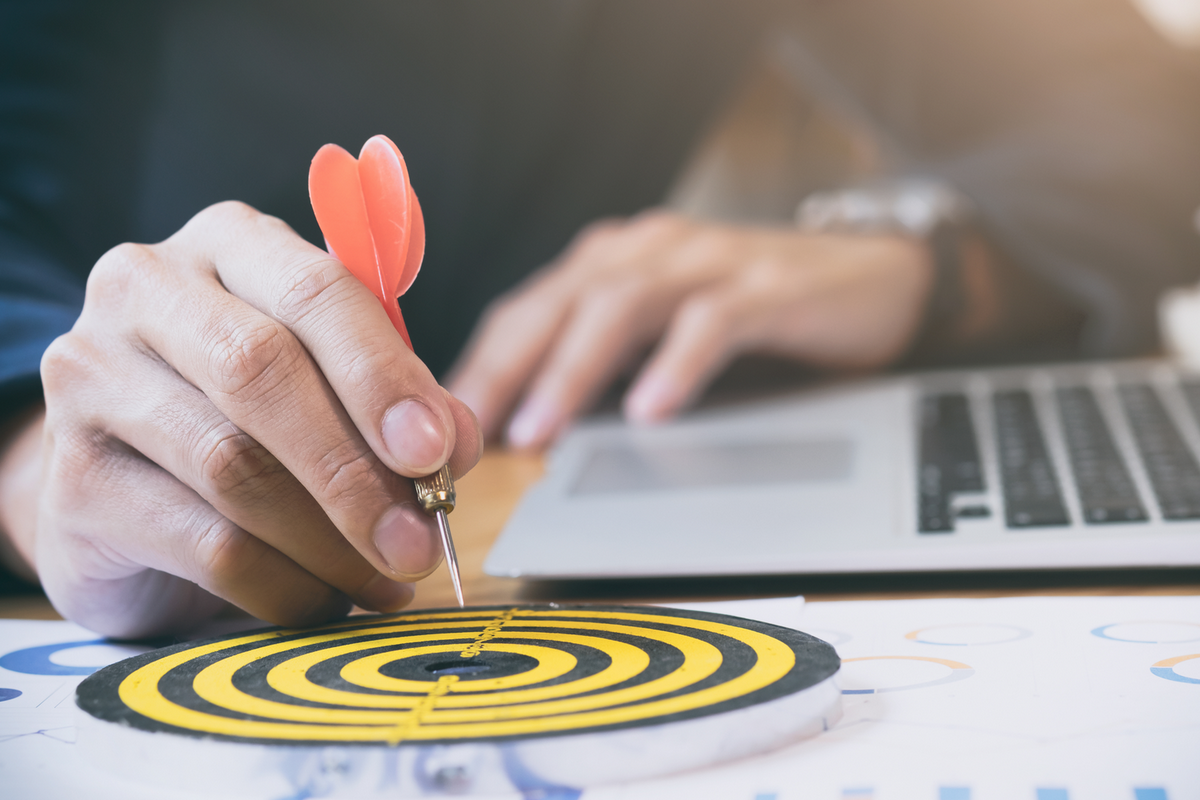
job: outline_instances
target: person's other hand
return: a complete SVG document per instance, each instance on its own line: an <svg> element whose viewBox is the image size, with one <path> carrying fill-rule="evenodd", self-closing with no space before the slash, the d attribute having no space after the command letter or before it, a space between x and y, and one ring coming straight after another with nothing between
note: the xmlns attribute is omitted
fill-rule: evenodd
<svg viewBox="0 0 1200 800"><path fill-rule="evenodd" d="M441 557L435 527L416 502L410 478L434 472L448 461L457 476L477 462L482 440L470 410L442 389L393 328L379 302L336 259L306 242L280 221L236 202L208 207L161 245L121 245L104 256L91 273L83 312L73 330L51 345L41 363L46 402L43 436L16 437L41 462L36 513L5 519L18 546L31 560L51 601L64 616L102 633L124 637L182 628L208 617L228 601L267 621L288 625L318 622L347 612L352 602L372 610L396 610L412 598L411 582L432 571Z"/></svg>
<svg viewBox="0 0 1200 800"><path fill-rule="evenodd" d="M652 212L624 221L598 223L582 232L559 260L495 302L487 311L447 385L475 411L486 436L498 433L507 422L507 440L517 447L544 447L650 344L657 343L624 399L625 416L635 421L656 421L680 411L736 355L749 352L779 354L831 369L879 367L901 356L917 331L932 286L932 259L925 244L902 236L843 236L806 234L797 230L743 227L698 222L666 212Z"/></svg>

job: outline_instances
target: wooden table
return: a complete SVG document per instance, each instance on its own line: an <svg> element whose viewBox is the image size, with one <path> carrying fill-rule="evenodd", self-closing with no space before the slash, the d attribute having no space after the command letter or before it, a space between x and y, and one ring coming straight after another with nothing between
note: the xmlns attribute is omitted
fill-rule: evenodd
<svg viewBox="0 0 1200 800"><path fill-rule="evenodd" d="M466 597L473 604L555 600L657 602L794 595L802 594L811 601L940 597L986 597L1032 595L1141 595L1200 594L1200 569L1081 572L964 573L881 576L773 576L769 577L565 582L534 582L488 576L482 571L486 555L524 490L542 475L542 459L538 456L489 450L476 468L457 483L459 504L451 519ZM59 619L42 594L0 596L0 618ZM418 586L415 608L452 606L456 600L444 565Z"/></svg>

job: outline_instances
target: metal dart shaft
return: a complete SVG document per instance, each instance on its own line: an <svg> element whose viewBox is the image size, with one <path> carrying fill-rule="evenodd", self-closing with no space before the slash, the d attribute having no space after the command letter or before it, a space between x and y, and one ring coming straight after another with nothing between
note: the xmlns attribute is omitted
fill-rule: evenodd
<svg viewBox="0 0 1200 800"><path fill-rule="evenodd" d="M448 523L447 514L455 509L456 494L449 466L445 465L437 473L413 480L417 496L426 511L434 514L437 522L446 560L459 607L465 606L461 583L461 577L454 546Z"/></svg>
<svg viewBox="0 0 1200 800"><path fill-rule="evenodd" d="M461 583L461 578L453 542L447 518L447 512L439 507L435 514L441 537L443 547L458 605L461 608L465 606Z"/></svg>

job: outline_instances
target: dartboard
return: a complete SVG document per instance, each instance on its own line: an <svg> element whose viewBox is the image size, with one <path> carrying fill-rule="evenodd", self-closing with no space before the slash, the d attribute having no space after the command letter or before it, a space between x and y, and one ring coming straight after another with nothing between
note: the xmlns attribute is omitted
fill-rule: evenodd
<svg viewBox="0 0 1200 800"><path fill-rule="evenodd" d="M608 731L696 719L778 700L827 681L840 664L831 646L803 633L758 622L709 613L646 607L521 605L351 617L341 622L304 630L276 628L166 647L104 668L81 682L77 704L94 719L149 732L271 745L397 745L501 741Z"/></svg>

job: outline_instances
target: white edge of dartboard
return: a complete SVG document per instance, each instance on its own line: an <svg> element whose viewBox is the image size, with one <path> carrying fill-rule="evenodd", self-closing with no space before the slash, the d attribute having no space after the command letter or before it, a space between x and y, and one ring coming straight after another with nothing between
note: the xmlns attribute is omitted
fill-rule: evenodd
<svg viewBox="0 0 1200 800"><path fill-rule="evenodd" d="M842 696L834 675L813 686L776 699L735 710L686 720L607 731L495 742L430 745L259 745L152 732L100 720L77 708L79 750L95 767L130 780L225 797L285 797L302 790L310 797L407 797L511 793L533 788L511 774L514 762L545 785L579 788L660 777L769 752L828 730L840 720Z"/></svg>

